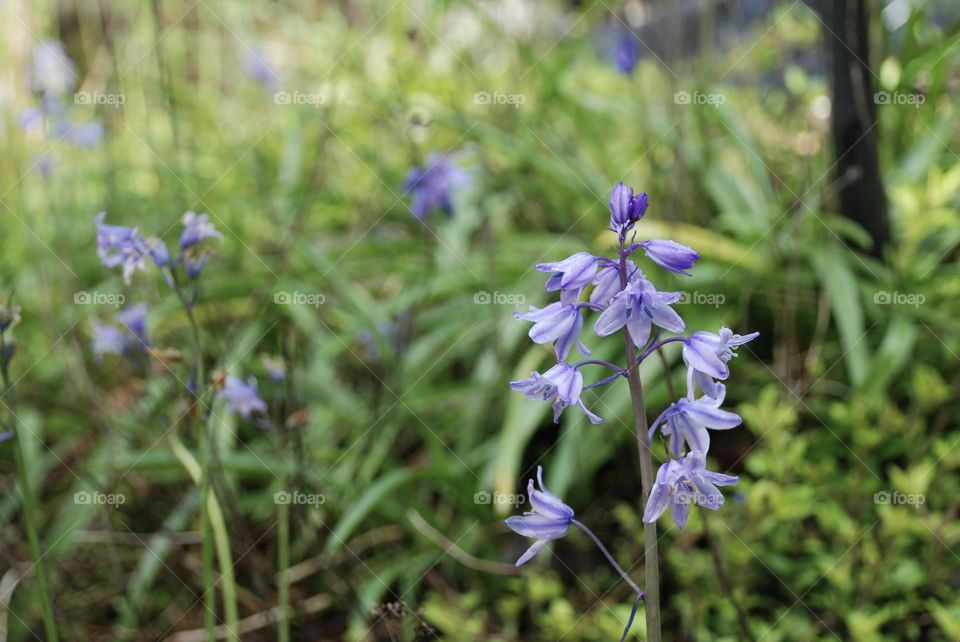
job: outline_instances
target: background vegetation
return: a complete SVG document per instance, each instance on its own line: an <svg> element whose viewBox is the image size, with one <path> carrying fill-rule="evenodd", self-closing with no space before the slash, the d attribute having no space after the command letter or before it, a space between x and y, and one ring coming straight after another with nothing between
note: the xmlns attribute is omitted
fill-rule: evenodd
<svg viewBox="0 0 960 642"><path fill-rule="evenodd" d="M747 2L729 11L706 9L687 47L646 48L633 74L620 74L603 56L604 29L656 15L656 7L633 3L346 1L314 3L221 0L3 2L0 286L22 307L13 370L17 419L24 428L51 588L65 640L187 640L174 634L203 627L197 489L173 444L194 445L183 425L181 351L189 350L188 321L157 275L137 274L130 288L97 261L94 214L176 241L183 211L207 212L224 237L204 271L196 312L203 329L207 370L255 376L277 422L291 427L289 442L212 406L223 503L241 618L276 606L277 491L286 487L324 495L322 506L290 506L294 640L413 639L420 621L453 640L610 640L619 637L631 599L586 539L573 534L520 574L511 565L527 543L501 524L514 507L497 499L523 490L537 463L545 466L550 484L631 568L641 562L639 479L626 386L607 387L585 399L607 419L599 427L570 412L554 427L546 407L510 392L505 383L549 364L549 349L529 343L511 302L546 300L534 262L608 247L606 194L618 179L649 192L652 206L638 233L692 244L704 255L694 278L660 281L689 294L683 315L692 328L760 330L762 337L742 350L727 400L746 419L742 428L715 436L715 468L741 476L733 501L707 521L701 511L662 537L665 631L670 640L960 640L960 484L958 270L960 171L957 96L960 33L951 3L897 1L901 25L873 2L875 90L923 97L921 104L879 104L877 135L895 237L884 262L869 258L862 230L838 216L820 17L804 3L780 3L750 19ZM123 105L70 103L70 116L104 123L104 142L89 149L18 127L19 114L37 102L27 80L32 49L43 39L62 40L78 67L78 91L123 97ZM43 639L13 466L13 441L0 443L0 563L8 640ZM85 304L77 293L119 294L151 305L148 326L156 355L145 362L92 355L93 321L113 321L113 306ZM411 218L403 177L433 151L450 152L474 177L451 217ZM667 370L658 361L642 371L652 415L664 408L677 352L667 350ZM260 84L243 69L253 55L274 65L279 84ZM125 495L119 508L77 503L78 491ZM290 366L285 384L271 382L263 357L283 359ZM277 293L323 294L322 305L285 305ZM680 104L675 93L722 95L722 104ZM384 603L399 600L418 616L382 617ZM921 504L885 504L879 493L924 496ZM242 639L275 640L269 625Z"/></svg>

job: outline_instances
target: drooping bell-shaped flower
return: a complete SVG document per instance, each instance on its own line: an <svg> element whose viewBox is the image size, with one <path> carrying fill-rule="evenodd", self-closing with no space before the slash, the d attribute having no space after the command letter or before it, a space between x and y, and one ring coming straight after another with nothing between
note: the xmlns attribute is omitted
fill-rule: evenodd
<svg viewBox="0 0 960 642"><path fill-rule="evenodd" d="M580 342L579 337L583 324L583 317L582 312L576 305L559 302L555 302L541 309L531 306L527 314L515 313L516 319L531 321L535 323L529 332L529 336L535 343L544 344L553 342L555 351L558 361L565 360L573 346L577 345L583 355L589 355L589 350Z"/></svg>
<svg viewBox="0 0 960 642"><path fill-rule="evenodd" d="M576 406L594 424L600 423L602 419L587 409L580 398L583 388L583 377L580 370L565 362L561 362L544 373L533 372L530 377L517 381L511 381L510 385L513 390L522 393L529 399L551 401L554 412L554 422L559 424L559 419L564 409L571 406Z"/></svg>
<svg viewBox="0 0 960 642"><path fill-rule="evenodd" d="M96 216L97 236L97 252L102 264L107 268L121 267L124 280L129 285L134 270L144 269L148 254L148 247L143 237L136 228L104 224L106 213L102 212Z"/></svg>
<svg viewBox="0 0 960 642"><path fill-rule="evenodd" d="M266 412L268 406L259 396L257 390L257 382L252 376L246 381L234 376L227 376L221 394L226 401L228 412L234 412L239 414L245 419L250 419L253 414Z"/></svg>
<svg viewBox="0 0 960 642"><path fill-rule="evenodd" d="M717 334L702 331L695 333L683 341L682 355L685 363L692 372L692 380L707 396L716 397L719 392L715 379L724 380L729 376L728 362L736 355L735 349L759 336L758 332L742 336L734 333L726 327L722 327Z"/></svg>
<svg viewBox="0 0 960 642"><path fill-rule="evenodd" d="M567 532L574 517L574 511L559 498L548 490L542 481L542 467L538 466L536 476L541 490L535 489L533 480L528 480L528 495L533 509L522 516L511 517L504 521L508 527L519 534L536 540L524 554L516 562L517 568L534 557L549 541L563 537Z"/></svg>
<svg viewBox="0 0 960 642"><path fill-rule="evenodd" d="M222 240L222 234L218 232L210 221L207 214L198 214L192 211L187 211L182 218L182 223L184 227L179 242L181 250L185 250L198 244L208 238L216 238Z"/></svg>
<svg viewBox="0 0 960 642"><path fill-rule="evenodd" d="M563 260L554 262L536 264L536 269L541 272L548 272L553 273L544 286L547 291L561 291L561 302L568 304L576 303L582 290L592 282L596 276L599 258L587 252L579 252Z"/></svg>
<svg viewBox="0 0 960 642"><path fill-rule="evenodd" d="M648 240L638 244L644 251L647 257L659 266L669 271L690 276L689 271L700 257L698 252L686 246L671 240Z"/></svg>
<svg viewBox="0 0 960 642"><path fill-rule="evenodd" d="M148 306L144 303L140 303L135 305L127 307L116 315L116 319L135 339L137 345L144 348L149 346L146 325L146 317L148 310Z"/></svg>
<svg viewBox="0 0 960 642"><path fill-rule="evenodd" d="M725 396L725 390L723 384L717 384L720 392L716 398L705 396L698 399L684 398L673 403L654 421L649 430L649 434L651 441L657 428L662 425L661 431L664 436L669 437L670 450L676 455L681 454L684 442L689 445L690 450L708 451L710 444L709 430L728 430L739 426L743 419L736 414L719 408Z"/></svg>
<svg viewBox="0 0 960 642"><path fill-rule="evenodd" d="M669 506L672 518L679 528L683 529L687 521L691 505L697 505L710 510L718 510L724 504L724 497L717 487L733 485L739 482L738 477L706 470L705 451L693 450L681 459L671 459L660 467L645 508L643 519L644 523L651 523L660 518Z"/></svg>
<svg viewBox="0 0 960 642"><path fill-rule="evenodd" d="M422 167L415 167L408 172L403 187L404 191L412 194L411 214L422 221L432 210L438 209L447 216L452 216L454 207L453 198L455 192L470 183L470 175L451 160L449 156L434 151L428 156L426 164Z"/></svg>
<svg viewBox="0 0 960 642"><path fill-rule="evenodd" d="M71 91L77 82L76 66L68 56L63 44L57 41L47 40L39 42L34 51L29 75L30 79L31 89L36 93L51 97L62 97Z"/></svg>
<svg viewBox="0 0 960 642"><path fill-rule="evenodd" d="M632 278L625 289L617 293L610 301L609 305L596 320L594 330L598 336L607 336L626 326L635 345L641 347L648 341L653 324L672 332L682 332L685 328L684 320L669 306L679 300L682 295L678 292L658 292L649 281L639 275Z"/></svg>

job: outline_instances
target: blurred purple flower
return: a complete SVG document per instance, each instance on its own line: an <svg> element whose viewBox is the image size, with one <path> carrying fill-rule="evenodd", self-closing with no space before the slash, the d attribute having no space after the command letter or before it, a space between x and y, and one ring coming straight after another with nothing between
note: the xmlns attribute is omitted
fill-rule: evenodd
<svg viewBox="0 0 960 642"><path fill-rule="evenodd" d="M538 466L536 476L541 490L536 490L532 479L528 481L528 494L533 511L527 512L522 516L511 517L504 521L508 527L519 534L536 540L524 554L515 562L518 568L534 557L543 547L549 541L563 537L567 532L574 517L574 511L545 487L542 478L542 467Z"/></svg>
<svg viewBox="0 0 960 642"><path fill-rule="evenodd" d="M146 326L146 316L148 312L148 306L144 303L140 303L135 305L127 307L116 315L116 319L136 340L135 347L144 348L149 347L149 341Z"/></svg>
<svg viewBox="0 0 960 642"><path fill-rule="evenodd" d="M470 184L470 177L468 173L453 162L449 156L436 152L429 155L425 166L411 169L406 176L403 189L412 194L411 213L417 218L423 221L433 209L439 209L448 217L453 215L453 196L456 191Z"/></svg>
<svg viewBox="0 0 960 642"><path fill-rule="evenodd" d="M227 376L221 395L226 400L228 412L234 412L249 420L254 413L264 413L267 409L267 404L258 396L256 380L251 376L246 382L234 376Z"/></svg>
<svg viewBox="0 0 960 642"><path fill-rule="evenodd" d="M209 220L207 214L197 214L193 211L189 211L184 214L182 221L184 227L180 239L180 246L181 250L185 250L198 244L206 239L211 238L223 239L222 234L217 231L214 226Z"/></svg>
<svg viewBox="0 0 960 642"><path fill-rule="evenodd" d="M624 75L630 75L638 63L640 55L637 38L632 31L619 22L614 24L610 24L601 29L599 36L601 53Z"/></svg>
<svg viewBox="0 0 960 642"><path fill-rule="evenodd" d="M148 247L143 237L136 228L104 224L106 213L102 212L96 216L97 236L97 252L102 264L108 268L122 267L124 281L129 284L134 271L138 269L144 269L148 253Z"/></svg>
<svg viewBox="0 0 960 642"><path fill-rule="evenodd" d="M564 409L569 406L575 406L581 410L593 424L598 424L603 420L587 409L580 398L583 388L583 377L579 370L566 362L560 362L543 374L534 371L530 377L517 381L511 381L510 386L513 390L522 393L529 399L551 401L554 412L554 422L559 424L559 419Z"/></svg>
<svg viewBox="0 0 960 642"><path fill-rule="evenodd" d="M47 96L62 97L73 89L77 81L76 67L67 55L63 44L56 41L46 40L38 43L34 50L29 75L31 91Z"/></svg>
<svg viewBox="0 0 960 642"><path fill-rule="evenodd" d="M717 487L738 484L738 477L706 470L705 451L693 450L680 460L672 459L663 464L658 471L656 480L649 496L643 518L644 523L656 522L669 506L672 518L679 528L683 529L689 516L690 506L695 504L710 510L718 510L724 504L724 497Z"/></svg>
<svg viewBox="0 0 960 642"><path fill-rule="evenodd" d="M123 353L127 345L127 341L122 331L113 326L96 321L94 327L92 342L92 350L99 361L105 354L114 354L118 355Z"/></svg>
<svg viewBox="0 0 960 642"><path fill-rule="evenodd" d="M272 63L268 54L261 46L255 46L248 49L243 59L242 68L245 74L264 89L271 92L277 92L282 86L280 75Z"/></svg>

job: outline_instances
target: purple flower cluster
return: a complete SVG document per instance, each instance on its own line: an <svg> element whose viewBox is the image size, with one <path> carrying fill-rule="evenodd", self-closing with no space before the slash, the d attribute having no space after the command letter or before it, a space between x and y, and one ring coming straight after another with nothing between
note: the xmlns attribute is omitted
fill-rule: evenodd
<svg viewBox="0 0 960 642"><path fill-rule="evenodd" d="M62 43L48 40L39 42L34 50L28 75L31 91L38 97L36 106L24 110L19 117L19 126L26 131L41 131L45 139L57 141L62 140L84 148L97 146L104 138L104 125L97 121L77 122L71 119L68 108L72 101L67 97L77 84L76 66L67 54ZM53 162L49 154L44 154L35 163L45 175L52 171Z"/></svg>
<svg viewBox="0 0 960 642"><path fill-rule="evenodd" d="M95 321L93 337L93 350L98 360L107 354L119 355L136 351L142 351L150 346L146 326L146 319L148 308L144 302L126 308L116 315L116 320L120 327Z"/></svg>
<svg viewBox="0 0 960 642"><path fill-rule="evenodd" d="M149 261L163 272L165 280L172 285L176 282L179 267L183 266L183 273L191 282L199 277L207 257L206 249L201 247L202 242L211 238L222 240L222 236L210 222L207 215L190 211L183 215L182 223L184 227L179 242L179 254L172 258L163 240L155 237L145 238L137 228L105 224L106 212L101 212L96 218L98 255L104 267L113 268L120 267L126 284L130 283L134 272L145 269Z"/></svg>
<svg viewBox="0 0 960 642"><path fill-rule="evenodd" d="M651 441L658 428L668 441L665 464L659 470L643 515L645 523L655 521L669 508L676 525L683 529L692 504L716 511L724 502L717 487L738 483L736 477L706 470L711 430L729 430L741 424L739 415L721 408L725 395L724 381L729 375L728 365L738 347L754 339L758 333L742 336L722 327L717 334L701 331L683 337L687 325L672 306L681 299L681 292L658 290L632 259L639 250L653 265L673 273L687 276L700 256L695 250L672 240L651 239L637 242L634 227L644 216L649 206L648 196L620 183L612 189L610 200L610 230L618 236L619 250L616 257L597 256L581 251L562 260L537 264L537 270L548 273L545 291L559 294L559 301L514 316L534 323L528 334L536 344L552 344L557 364L542 374L534 371L528 378L510 382L511 388L529 398L551 402L556 423L565 409L574 405L595 424L602 419L585 407L581 397L583 389L609 384L629 375L643 360L668 343L682 342L682 356L687 369L687 395L671 404L648 429ZM533 514L506 522L516 532L538 540L521 561L526 561L546 541L565 534L564 520L573 518L559 499L533 494L532 485L529 493L536 498ZM591 355L581 336L587 311L597 312L592 333L603 338L623 330L637 350L635 360L624 367L602 360L590 359L572 363L568 359L575 345L584 357ZM613 374L586 387L581 369L592 364L613 370Z"/></svg>

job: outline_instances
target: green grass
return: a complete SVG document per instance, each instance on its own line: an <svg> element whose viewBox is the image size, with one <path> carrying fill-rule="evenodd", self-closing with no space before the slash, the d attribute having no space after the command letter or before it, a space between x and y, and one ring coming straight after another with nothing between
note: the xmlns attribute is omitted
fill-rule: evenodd
<svg viewBox="0 0 960 642"><path fill-rule="evenodd" d="M224 521L214 571L231 566L239 620L270 611L279 601L278 557L290 560L291 640L380 639L412 639L421 618L450 640L607 640L619 638L633 600L586 538L573 533L518 575L510 567L526 544L500 523L514 508L474 503L476 492L520 493L538 462L548 470L552 486L603 539L628 569L642 561L639 480L626 386L605 388L585 400L606 419L597 427L570 413L554 427L547 407L511 393L505 383L549 364L550 350L530 344L510 305L477 305L475 294L499 292L538 306L548 299L532 263L610 246L605 199L619 179L649 192L652 205L638 233L688 242L704 255L693 279L659 278L658 285L711 296L716 305L686 305L681 312L691 328L731 327L763 333L736 361L727 404L744 415L744 426L715 439L714 466L741 476L736 496L707 525L700 514L661 539L665 640L740 640L736 601L745 609L752 637L767 642L822 640L952 640L960 638L957 416L960 162L955 102L960 33L935 27L920 9L901 36L887 34L874 16L878 89L925 92L920 107L880 106L877 132L897 241L883 264L860 252L863 233L838 217L828 127L816 108L826 80L795 65L793 54L817 49L821 25L802 3L778 9L734 47L664 64L648 56L627 79L596 56L593 31L609 16L602 2L570 14L557 3L538 15L533 35L508 33L475 3L358 2L82 2L52 3L0 5L6 34L0 49L4 153L0 161L0 285L22 308L11 375L50 589L64 640L150 640L204 627L200 493L189 461L200 456L197 422L181 420L192 345L189 320L158 275L138 272L130 288L96 259L95 213L176 243L183 211L207 212L224 237L205 267L195 312L202 332L205 371L257 377L275 423L290 426L285 440L210 405L215 487ZM49 142L16 126L18 113L36 100L23 89L32 43L41 37L63 39L80 70L81 90L124 96L123 107L70 105L71 115L105 122L105 144L89 150L53 143L54 172L46 180L32 167ZM183 360L95 360L89 346L94 320L113 321L112 307L75 304L76 292L118 294L149 303L153 346ZM475 178L451 219L413 220L401 189L405 173L433 150L454 151ZM2 443L2 571L30 567L25 526L10 441ZM282 72L285 91L324 96L321 106L281 104L241 72L240 61L256 43L269 52ZM32 575L17 583L6 619L10 641L42 639L42 602ZM320 506L290 506L288 547L273 494L285 488L324 495ZM641 369L652 417L670 402L662 366L657 361ZM675 91L722 92L720 107L676 105ZM378 621L374 607L399 598L419 615ZM270 382L262 356L279 356L292 365L285 385ZM921 506L875 504L880 491L925 494ZM80 491L125 495L120 507L76 504ZM322 306L277 305L275 294L323 294ZM476 92L524 95L520 106L477 104ZM923 304L886 304L880 293L923 295ZM619 358L619 342L592 342L600 358ZM681 385L679 352L666 350L675 383ZM274 624L241 639L277 640ZM226 615L222 581L215 590L218 622Z"/></svg>

